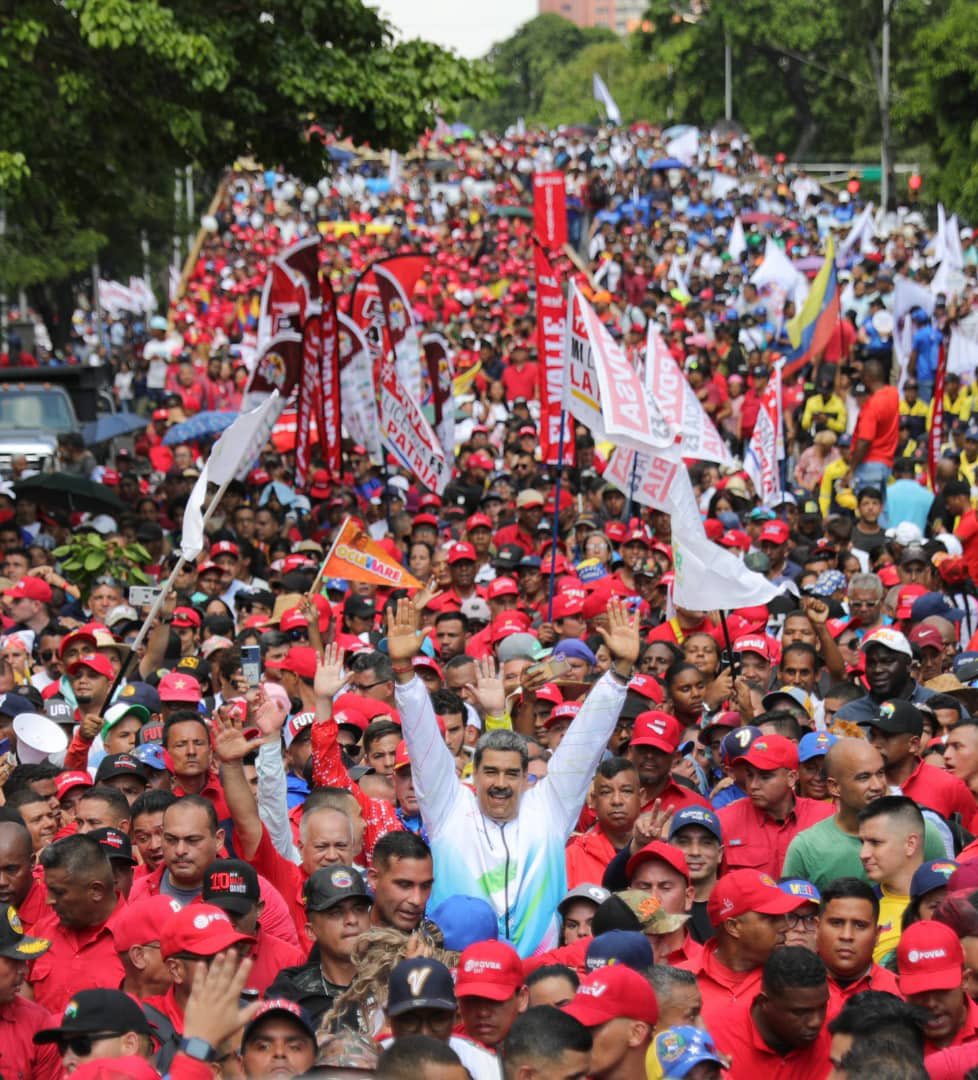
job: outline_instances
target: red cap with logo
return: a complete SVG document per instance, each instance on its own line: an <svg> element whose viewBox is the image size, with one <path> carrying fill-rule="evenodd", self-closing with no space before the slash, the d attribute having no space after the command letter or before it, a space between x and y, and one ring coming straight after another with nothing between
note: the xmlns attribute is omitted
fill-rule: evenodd
<svg viewBox="0 0 978 1080"><path fill-rule="evenodd" d="M492 520L486 514L476 513L469 517L466 522L466 530L470 531L479 528L493 529Z"/></svg>
<svg viewBox="0 0 978 1080"><path fill-rule="evenodd" d="M160 699L163 703L182 702L196 704L202 700L202 691L199 681L194 677L185 675L172 670L161 678L158 687Z"/></svg>
<svg viewBox="0 0 978 1080"><path fill-rule="evenodd" d="M154 941L160 940L161 932L175 914L181 910L181 903L163 893L150 896L145 896L124 906L113 930L113 936L117 950L122 953L135 945L144 945Z"/></svg>
<svg viewBox="0 0 978 1080"><path fill-rule="evenodd" d="M558 703L552 708L549 716L544 722L544 728L549 729L558 722L562 720L573 720L581 709L581 703L575 701Z"/></svg>
<svg viewBox="0 0 978 1080"><path fill-rule="evenodd" d="M514 996L524 983L523 966L519 956L511 946L501 941L484 941L469 945L460 955L456 976L456 998L471 996L481 997L496 1001L504 1001Z"/></svg>
<svg viewBox="0 0 978 1080"><path fill-rule="evenodd" d="M418 526L429 526L437 529L440 524L436 515L424 513L419 513L413 519L412 526L412 530Z"/></svg>
<svg viewBox="0 0 978 1080"><path fill-rule="evenodd" d="M240 557L240 550L234 542L227 540L222 540L213 544L209 551L209 558L214 559L220 555L230 555L236 557Z"/></svg>
<svg viewBox="0 0 978 1080"><path fill-rule="evenodd" d="M85 788L93 786L93 780L87 771L68 771L59 773L55 780L57 799L62 800L66 793L75 788Z"/></svg>
<svg viewBox="0 0 978 1080"><path fill-rule="evenodd" d="M491 600L508 595L519 595L519 590L518 585L513 579L506 577L497 577L487 586L487 598Z"/></svg>
<svg viewBox="0 0 978 1080"><path fill-rule="evenodd" d="M668 753L674 753L678 747L683 733L683 725L672 715L656 710L651 710L639 714L635 720L630 746L650 746Z"/></svg>
<svg viewBox="0 0 978 1080"><path fill-rule="evenodd" d="M174 608L171 624L174 628L199 628L202 624L202 620L200 614L191 608L183 606Z"/></svg>
<svg viewBox="0 0 978 1080"><path fill-rule="evenodd" d="M50 604L52 600L52 591L50 586L40 578L33 576L25 576L14 585L2 591L3 595L11 599L31 599L46 604Z"/></svg>
<svg viewBox="0 0 978 1080"><path fill-rule="evenodd" d="M737 917L751 911L761 914L774 915L786 914L809 902L807 897L783 892L770 875L754 869L739 869L727 873L719 877L707 905L707 915L713 927L719 926L724 920Z"/></svg>
<svg viewBox="0 0 978 1080"><path fill-rule="evenodd" d="M754 741L740 760L761 770L772 770L783 768L791 770L799 767L798 745L787 737L775 734L766 734Z"/></svg>
<svg viewBox="0 0 978 1080"><path fill-rule="evenodd" d="M734 652L755 652L769 662L773 662L774 658L771 643L766 635L758 634L738 638L733 643Z"/></svg>
<svg viewBox="0 0 978 1080"><path fill-rule="evenodd" d="M530 619L524 612L516 611L506 612L506 613L490 625L490 636L493 643L497 642L513 634L530 632Z"/></svg>
<svg viewBox="0 0 978 1080"><path fill-rule="evenodd" d="M653 676L645 674L637 674L632 676L628 684L628 690L633 691L641 696L658 704L664 703L664 692L660 683Z"/></svg>
<svg viewBox="0 0 978 1080"><path fill-rule="evenodd" d="M109 679L114 679L115 674L110 661L106 656L99 654L88 654L81 657L73 662L68 669L68 675L75 676L83 667L96 674Z"/></svg>
<svg viewBox="0 0 978 1080"><path fill-rule="evenodd" d="M395 752L394 770L396 771L402 768L410 768L411 764L407 743L402 738L397 745Z"/></svg>
<svg viewBox="0 0 978 1080"><path fill-rule="evenodd" d="M470 543L464 542L460 542L453 545L450 550L448 556L448 562L450 565L460 561L468 560L472 561L476 561L476 553L474 547Z"/></svg>
<svg viewBox="0 0 978 1080"><path fill-rule="evenodd" d="M311 679L315 678L317 663L317 657L316 650L310 646L292 646L284 657L277 661L267 661L265 665L267 669L288 671L302 678Z"/></svg>
<svg viewBox="0 0 978 1080"><path fill-rule="evenodd" d="M253 943L255 939L236 930L226 913L215 906L202 903L193 903L170 917L159 931L160 951L164 959L182 954L207 957L215 955L239 943Z"/></svg>
<svg viewBox="0 0 978 1080"><path fill-rule="evenodd" d="M934 991L958 989L962 983L964 963L963 947L955 931L945 924L932 920L922 920L911 925L902 933L897 949L897 965L900 990L905 995Z"/></svg>
<svg viewBox="0 0 978 1080"><path fill-rule="evenodd" d="M553 609L553 619L558 620L569 617L580 617L583 613L584 604L583 600L578 597L572 596L565 594L559 594L554 598Z"/></svg>
<svg viewBox="0 0 978 1080"><path fill-rule="evenodd" d="M684 854L679 848L667 843L657 840L645 845L629 859L626 868L626 875L630 881L635 872L642 863L652 860L659 860L665 863L686 879L687 886L690 882L690 871Z"/></svg>
<svg viewBox="0 0 978 1080"><path fill-rule="evenodd" d="M790 535L790 531L787 523L779 520L767 521L762 527L759 534L759 542L769 542L778 545L785 544L788 540Z"/></svg>
<svg viewBox="0 0 978 1080"><path fill-rule="evenodd" d="M626 965L617 964L603 967L582 979L574 998L562 1009L587 1027L596 1027L618 1018L640 1021L654 1027L658 1019L659 1010L655 994L647 979Z"/></svg>

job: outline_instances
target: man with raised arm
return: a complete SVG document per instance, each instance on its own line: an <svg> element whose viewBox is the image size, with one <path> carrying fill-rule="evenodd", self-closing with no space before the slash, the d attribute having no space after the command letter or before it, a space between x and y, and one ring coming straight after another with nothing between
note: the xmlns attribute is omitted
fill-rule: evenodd
<svg viewBox="0 0 978 1080"><path fill-rule="evenodd" d="M395 674L397 703L412 764L414 786L434 855L435 881L430 906L461 893L486 899L497 913L500 938L509 941L523 957L556 947L558 936L557 906L566 892L565 843L579 815L596 768L617 721L639 649L638 619L614 598L608 604L608 628L599 630L614 660L611 669L594 686L551 759L547 776L531 787L527 783L527 750L524 738L508 730L494 731L482 736L474 749L473 791L458 781L452 757L439 731L431 701L411 662L419 650L418 616L410 602L401 600L395 611L388 609L388 650Z"/></svg>

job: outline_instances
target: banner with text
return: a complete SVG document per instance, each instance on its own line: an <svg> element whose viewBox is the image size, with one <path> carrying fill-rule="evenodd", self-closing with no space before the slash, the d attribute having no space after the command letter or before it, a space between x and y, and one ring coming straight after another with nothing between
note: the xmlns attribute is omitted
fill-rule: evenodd
<svg viewBox="0 0 978 1080"><path fill-rule="evenodd" d="M320 581L333 578L364 582L389 588L421 588L423 584L392 558L392 556L351 519L347 518L343 523L317 577Z"/></svg>
<svg viewBox="0 0 978 1080"><path fill-rule="evenodd" d="M327 277L323 275L320 285L322 302L319 324L320 345L319 350L319 375L317 424L319 433L321 458L334 477L339 477L341 470L341 406L339 360L339 342L338 323L335 294Z"/></svg>
<svg viewBox="0 0 978 1080"><path fill-rule="evenodd" d="M339 377L342 425L354 443L362 445L375 465L380 465L383 459L373 370L368 343L361 329L346 315L340 312L338 318Z"/></svg>
<svg viewBox="0 0 978 1080"><path fill-rule="evenodd" d="M427 367L427 373L432 392L432 406L433 426L447 461L454 461L455 447L455 416L454 399L452 394L453 376L453 368L450 350L446 339L438 334L429 334L422 343Z"/></svg>
<svg viewBox="0 0 978 1080"><path fill-rule="evenodd" d="M544 247L550 250L563 247L568 238L566 208L565 178L563 172L534 173L533 180L534 214L534 228L535 236Z"/></svg>
<svg viewBox="0 0 978 1080"><path fill-rule="evenodd" d="M534 263L536 287L536 332L538 361L542 370L540 382L540 426L542 462L548 465L557 464L559 460L561 415L563 410L562 393L564 374L564 343L566 323L566 305L560 283L549 259L539 244L534 244ZM563 464L572 465L574 460L574 442L572 425L568 425L564 441Z"/></svg>

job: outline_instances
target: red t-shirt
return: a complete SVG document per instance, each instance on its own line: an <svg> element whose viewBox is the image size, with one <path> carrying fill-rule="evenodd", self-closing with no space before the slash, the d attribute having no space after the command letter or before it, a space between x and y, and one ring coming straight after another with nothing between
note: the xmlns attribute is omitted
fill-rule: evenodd
<svg viewBox="0 0 978 1080"><path fill-rule="evenodd" d="M725 1075L731 1080L757 1080L762 1077L766 1080L824 1080L832 1069L829 1057L831 1037L824 1023L817 1039L812 1043L784 1054L769 1047L762 1037L751 1015L752 999L738 1003L714 1018L708 1026L719 1050L732 1058L731 1066Z"/></svg>
<svg viewBox="0 0 978 1080"><path fill-rule="evenodd" d="M893 464L899 433L899 393L896 387L884 386L870 396L860 411L853 437L854 444L863 439L869 441L870 446L863 462L881 462L889 466Z"/></svg>
<svg viewBox="0 0 978 1080"><path fill-rule="evenodd" d="M521 370L513 366L509 366L504 369L502 377L507 402L512 402L517 398L522 397L531 400L538 398L537 390L539 378L539 365L535 362L528 362Z"/></svg>

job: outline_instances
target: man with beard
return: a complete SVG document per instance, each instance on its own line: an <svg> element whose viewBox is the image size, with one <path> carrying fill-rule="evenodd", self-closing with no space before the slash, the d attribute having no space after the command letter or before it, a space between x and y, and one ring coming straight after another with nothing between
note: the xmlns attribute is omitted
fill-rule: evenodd
<svg viewBox="0 0 978 1080"><path fill-rule="evenodd" d="M836 712L836 719L866 723L876 716L880 705L889 700L901 700L916 704L927 701L935 693L916 683L910 673L913 657L912 647L904 634L889 627L882 627L865 636L860 647L865 657L865 678L870 690L866 695L846 704Z"/></svg>
<svg viewBox="0 0 978 1080"><path fill-rule="evenodd" d="M789 946L774 951L764 966L759 993L753 1000L739 1003L709 1025L718 1049L732 1059L727 1075L733 1080L755 1080L759 1077L789 1075L795 1080L824 1080L828 1070L828 1055L831 1039L825 1023L830 994L825 966L818 956L801 946Z"/></svg>
<svg viewBox="0 0 978 1080"><path fill-rule="evenodd" d="M106 656L94 652L81 657L70 664L67 669L77 707L76 717L80 722L65 756L68 768L82 768L86 766L90 746L103 727L102 711L115 677L111 662Z"/></svg>
<svg viewBox="0 0 978 1080"><path fill-rule="evenodd" d="M784 876L809 880L822 892L837 878L866 878L861 861L858 828L860 811L888 793L883 756L863 738L841 738L826 752L825 763L829 793L835 802L835 813L798 834L789 846L783 869ZM924 849L926 860L943 858L947 855L938 830L927 822Z"/></svg>
<svg viewBox="0 0 978 1080"><path fill-rule="evenodd" d="M636 716L626 755L636 768L641 786L640 799L643 812L648 813L658 806L663 812L673 812L688 806L709 807L708 801L694 791L675 782L670 774L680 757L678 750L683 734L683 726L676 718L659 710L647 710ZM633 854L644 844L644 839L636 838L633 842Z"/></svg>

